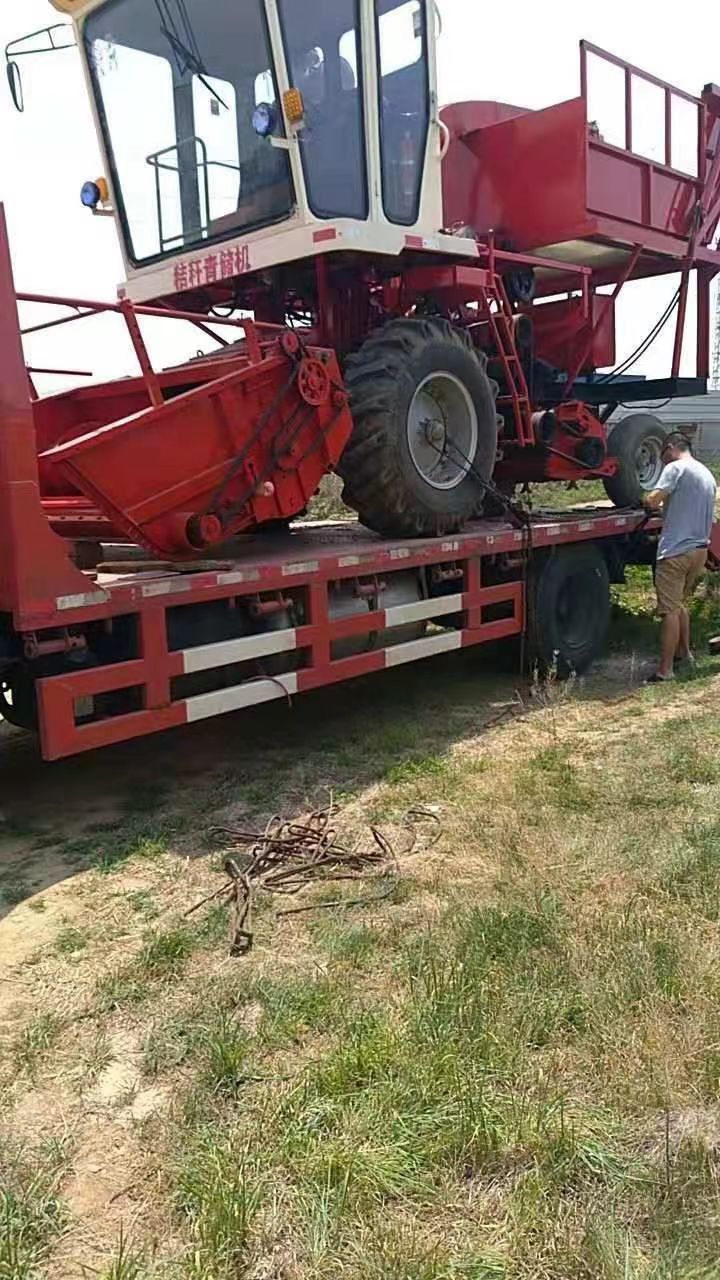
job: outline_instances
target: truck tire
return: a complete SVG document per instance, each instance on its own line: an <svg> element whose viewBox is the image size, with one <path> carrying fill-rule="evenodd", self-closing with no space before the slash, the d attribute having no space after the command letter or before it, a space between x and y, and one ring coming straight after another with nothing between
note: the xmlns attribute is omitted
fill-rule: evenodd
<svg viewBox="0 0 720 1280"><path fill-rule="evenodd" d="M497 385L488 377L485 357L475 350L468 335L443 319L395 319L369 338L346 362L345 375L355 427L338 469L344 481L343 501L357 511L361 523L385 536L433 536L458 531L467 520L481 513L485 491L482 481L491 479L497 454Z"/></svg>
<svg viewBox="0 0 720 1280"><path fill-rule="evenodd" d="M13 680L9 680L6 687L0 684L0 716L15 727L34 732L38 731L38 711L34 679L21 672Z"/></svg>
<svg viewBox="0 0 720 1280"><path fill-rule="evenodd" d="M605 650L609 628L611 608L609 574L605 558L599 546L588 544L556 548L530 577L528 589L528 605L529 651L532 663L544 673L553 670L562 678L581 673Z"/></svg>
<svg viewBox="0 0 720 1280"><path fill-rule="evenodd" d="M607 494L616 506L636 508L641 505L643 495L653 490L656 486L663 469L661 458L662 448L667 434L661 422L651 414L635 413L622 420L610 433L608 445L608 455L619 462L619 469L615 476L606 478L604 483Z"/></svg>

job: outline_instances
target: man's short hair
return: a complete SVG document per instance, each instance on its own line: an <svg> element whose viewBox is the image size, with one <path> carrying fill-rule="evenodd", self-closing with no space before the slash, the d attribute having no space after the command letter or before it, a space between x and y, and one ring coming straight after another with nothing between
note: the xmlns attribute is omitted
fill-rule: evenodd
<svg viewBox="0 0 720 1280"><path fill-rule="evenodd" d="M684 451L691 451L691 443L688 437L678 430L669 434L664 441L664 448L669 446Z"/></svg>

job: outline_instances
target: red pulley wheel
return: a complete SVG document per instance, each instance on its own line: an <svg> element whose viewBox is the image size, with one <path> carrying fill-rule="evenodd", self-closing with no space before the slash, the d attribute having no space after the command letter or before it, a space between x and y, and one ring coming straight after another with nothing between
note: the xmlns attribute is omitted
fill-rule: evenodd
<svg viewBox="0 0 720 1280"><path fill-rule="evenodd" d="M301 344L299 336L293 330L287 330L280 336L280 345L284 354L289 357L295 357L299 352L301 348Z"/></svg>
<svg viewBox="0 0 720 1280"><path fill-rule="evenodd" d="M302 360L298 372L298 391L303 400L311 406L320 406L328 401L331 389L331 382L326 366L318 359L307 357Z"/></svg>

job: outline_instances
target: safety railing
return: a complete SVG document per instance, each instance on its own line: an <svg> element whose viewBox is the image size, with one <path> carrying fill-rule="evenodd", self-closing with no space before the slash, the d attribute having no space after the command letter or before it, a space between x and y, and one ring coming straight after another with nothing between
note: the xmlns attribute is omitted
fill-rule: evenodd
<svg viewBox="0 0 720 1280"><path fill-rule="evenodd" d="M645 71L607 51L589 42L581 41L580 47L581 69L581 94L587 105L590 96L589 73L589 59L595 59L618 68L622 71L624 87L624 149L635 154L640 154L636 149L635 82L661 90L663 97L662 126L662 145L659 149L663 157L662 163L667 167L686 172L691 172L674 162L674 144L675 140L674 107L676 103L686 103L694 109L697 117L696 129L697 137L696 171L689 174L704 184L706 174L707 156L705 133L705 106L702 100Z"/></svg>
<svg viewBox="0 0 720 1280"><path fill-rule="evenodd" d="M192 136L148 156L146 162L153 169L155 176L156 206L160 245L162 253L171 248L182 247L189 234L203 238L207 233L211 219L210 168L236 172L238 181L237 199L239 199L241 176L240 167L226 162L209 159L206 143L199 136ZM173 173L181 183L183 170L180 156L190 148L195 148L194 167L197 171L203 195L205 216L199 226L187 228L182 232L169 236L165 234L161 180L161 172ZM173 164L164 157L177 155L177 164Z"/></svg>
<svg viewBox="0 0 720 1280"><path fill-rule="evenodd" d="M213 339L222 348L232 345L213 331L210 325L241 331L240 340L244 340L246 357L251 364L259 363L267 352L268 344L274 343L279 335L286 331L283 326L257 322L247 317L231 318L199 315L193 312L162 307L134 304L126 298L116 303L25 293L16 293L18 303L39 304L56 308L69 308L72 313L21 328L21 337L24 338L93 316L108 313L120 314L125 323L151 404L160 406L164 399L158 374L153 365L139 325L139 317L182 321L191 324ZM85 370L53 369L26 366L34 399L37 395L30 374L37 373L84 377L93 377L92 372Z"/></svg>

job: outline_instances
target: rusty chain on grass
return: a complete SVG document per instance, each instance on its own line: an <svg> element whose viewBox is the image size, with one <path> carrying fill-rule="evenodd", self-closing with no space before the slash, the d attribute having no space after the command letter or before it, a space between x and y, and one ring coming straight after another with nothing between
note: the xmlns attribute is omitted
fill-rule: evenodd
<svg viewBox="0 0 720 1280"><path fill-rule="evenodd" d="M225 899L231 904L231 956L245 955L252 949L254 936L252 916L256 895L259 890L276 895L294 896L317 883L389 878L394 875L394 883L380 893L355 899L341 899L307 904L277 912L278 917L309 911L362 906L387 899L394 891L401 872L399 859L418 851L419 825L430 823L435 828L423 843L424 851L434 846L443 834L440 819L430 808L419 807L407 810L402 824L408 832L409 844L398 854L389 838L373 825L369 829L373 841L363 846L360 840L351 845L342 840L334 823L334 807L332 802L327 808L313 812L304 822L285 821L276 816L271 817L263 832L227 827L212 828L211 836L226 842L233 852L224 862L225 884L185 912L186 918L214 900Z"/></svg>

